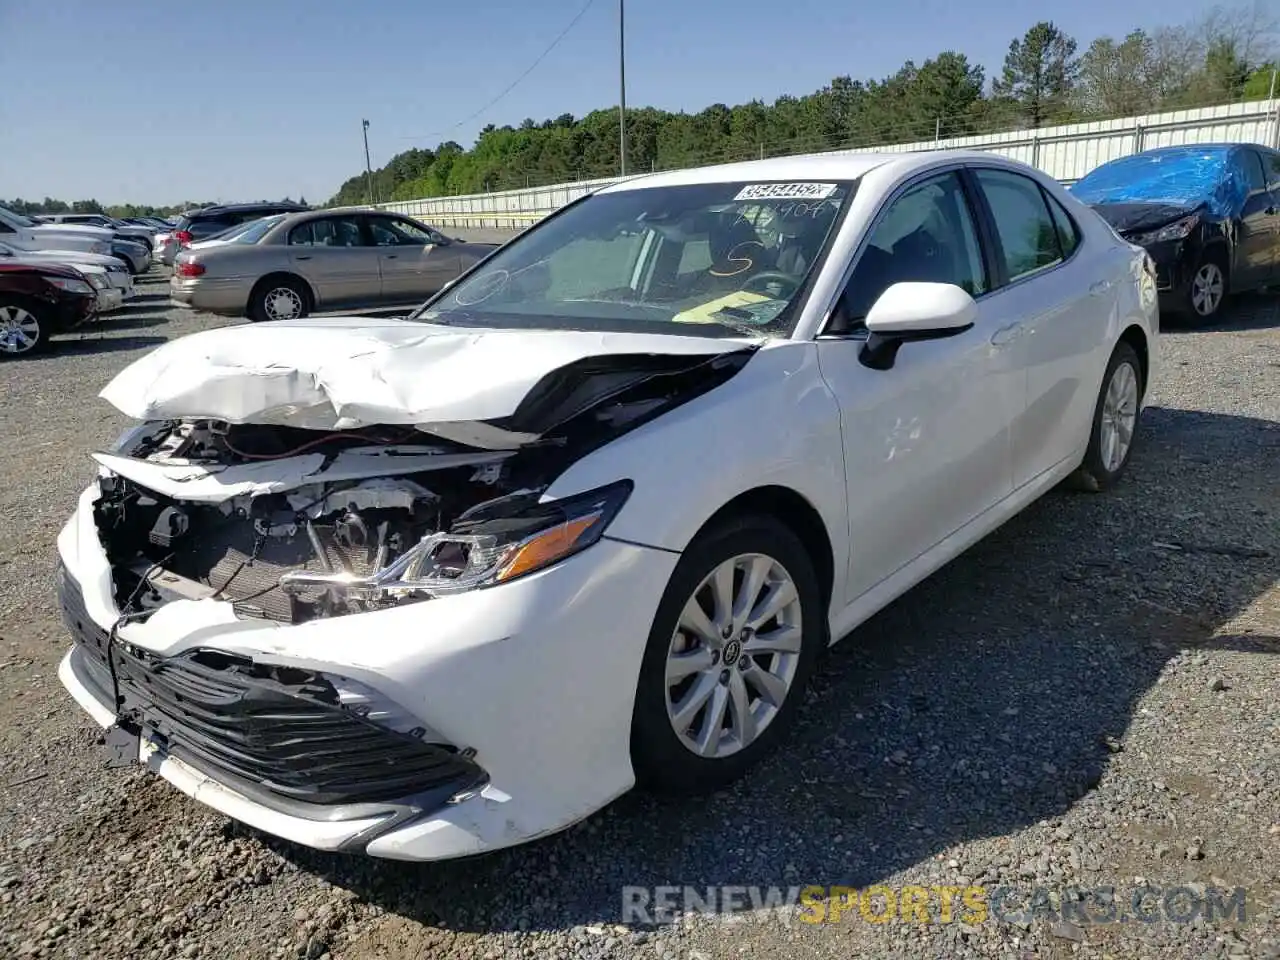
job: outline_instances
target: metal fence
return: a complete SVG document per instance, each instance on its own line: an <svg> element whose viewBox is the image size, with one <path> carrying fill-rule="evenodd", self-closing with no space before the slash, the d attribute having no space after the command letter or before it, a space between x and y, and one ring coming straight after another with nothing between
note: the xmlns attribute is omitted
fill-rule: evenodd
<svg viewBox="0 0 1280 960"><path fill-rule="evenodd" d="M1211 142L1248 142L1280 147L1280 99L1270 99L1076 124L823 152L829 154L864 152L915 152L945 149L988 150L1038 167L1065 183L1073 182L1104 162L1154 147ZM613 177L498 192L387 203L377 206L448 227L523 229L572 200L601 187L634 178Z"/></svg>

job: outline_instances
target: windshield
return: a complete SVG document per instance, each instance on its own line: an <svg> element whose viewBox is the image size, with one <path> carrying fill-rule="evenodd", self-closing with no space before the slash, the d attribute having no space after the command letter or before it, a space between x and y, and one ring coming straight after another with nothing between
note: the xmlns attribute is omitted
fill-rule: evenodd
<svg viewBox="0 0 1280 960"><path fill-rule="evenodd" d="M0 207L0 218L6 221L12 225L26 227L33 227L37 225L35 222L28 218L12 211L7 208Z"/></svg>
<svg viewBox="0 0 1280 960"><path fill-rule="evenodd" d="M790 333L807 280L824 253L834 227L854 192L855 182L766 183L730 182L635 189L597 194L575 204L497 251L475 272L412 315L419 321L472 326L504 326L534 329L586 329L706 335L785 337Z"/></svg>
<svg viewBox="0 0 1280 960"><path fill-rule="evenodd" d="M275 215L248 222L238 226L218 236L217 239L231 241L238 243L252 244L257 242L282 219L284 215Z"/></svg>
<svg viewBox="0 0 1280 960"><path fill-rule="evenodd" d="M1076 183L1070 191L1084 203L1095 204L1138 202L1193 204L1208 199L1226 178L1230 156L1227 148L1203 148L1191 150L1158 151L1125 157L1100 166Z"/></svg>

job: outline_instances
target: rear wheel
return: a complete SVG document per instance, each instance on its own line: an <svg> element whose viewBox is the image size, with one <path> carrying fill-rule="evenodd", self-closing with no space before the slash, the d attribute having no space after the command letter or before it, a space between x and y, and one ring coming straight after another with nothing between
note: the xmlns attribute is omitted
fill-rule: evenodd
<svg viewBox="0 0 1280 960"><path fill-rule="evenodd" d="M49 325L44 316L44 309L38 305L24 299L0 298L0 358L12 358L36 354L48 346Z"/></svg>
<svg viewBox="0 0 1280 960"><path fill-rule="evenodd" d="M1085 458L1074 479L1076 487L1091 492L1107 490L1117 482L1127 466L1136 436L1143 389L1140 361L1135 350L1129 343L1122 341L1116 346L1106 372L1095 408L1092 430Z"/></svg>
<svg viewBox="0 0 1280 960"><path fill-rule="evenodd" d="M632 757L639 782L666 792L691 793L714 789L741 776L777 744L794 720L823 640L821 591L811 559L797 535L770 516L752 516L729 521L697 537L677 564L655 617L641 667L632 724Z"/></svg>
<svg viewBox="0 0 1280 960"><path fill-rule="evenodd" d="M262 322L297 319L306 316L310 311L310 299L309 292L301 282L295 279L282 277L264 281L256 287L249 303L249 317L256 322Z"/></svg>

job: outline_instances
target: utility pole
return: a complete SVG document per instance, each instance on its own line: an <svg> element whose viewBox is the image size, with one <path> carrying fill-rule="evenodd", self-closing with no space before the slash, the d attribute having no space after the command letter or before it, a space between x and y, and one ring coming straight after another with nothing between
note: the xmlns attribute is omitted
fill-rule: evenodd
<svg viewBox="0 0 1280 960"><path fill-rule="evenodd" d="M372 176L367 134L370 122L366 119L362 119L362 128L366 158L366 165L367 185L368 201L370 205L375 204L374 196Z"/></svg>
<svg viewBox="0 0 1280 960"><path fill-rule="evenodd" d="M619 0L619 53L620 87L620 174L624 177L627 173L627 140L626 117L626 84L625 61L625 0Z"/></svg>

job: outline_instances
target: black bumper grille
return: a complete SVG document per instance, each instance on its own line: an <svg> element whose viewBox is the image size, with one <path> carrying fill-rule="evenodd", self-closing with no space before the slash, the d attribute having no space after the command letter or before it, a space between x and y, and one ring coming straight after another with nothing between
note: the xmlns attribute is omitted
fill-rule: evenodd
<svg viewBox="0 0 1280 960"><path fill-rule="evenodd" d="M220 781L244 784L293 803L340 805L398 800L430 794L444 799L485 781L484 770L453 748L428 742L370 723L341 706L332 683L319 673L259 665L244 657L211 650L191 651L165 658L118 641L110 646L115 685L107 658L109 634L88 617L79 585L59 564L58 589L63 618L84 656L90 681L103 702L111 704L117 683L121 701L116 713L147 728L168 752Z"/></svg>

